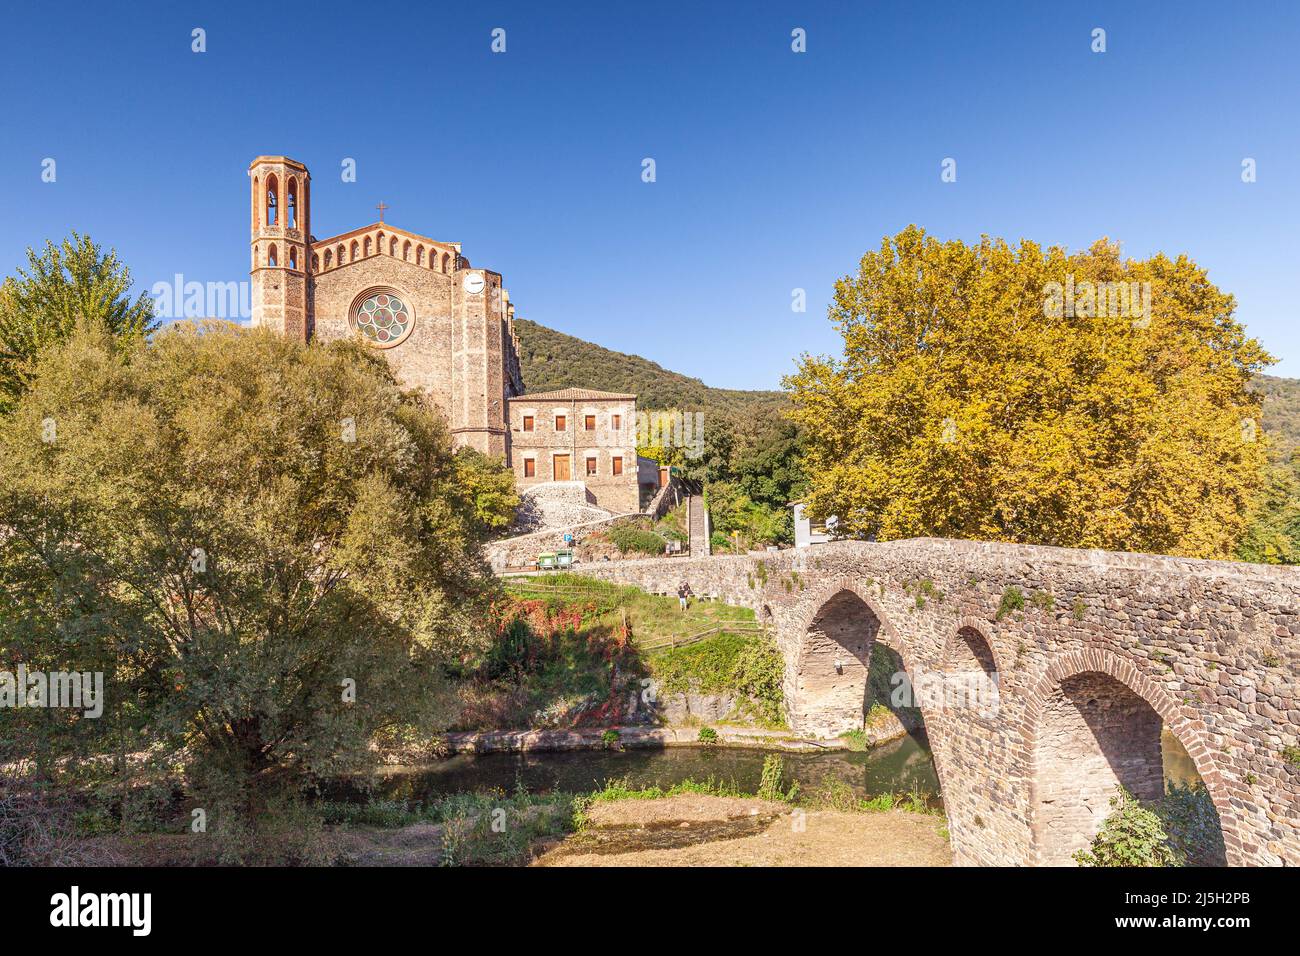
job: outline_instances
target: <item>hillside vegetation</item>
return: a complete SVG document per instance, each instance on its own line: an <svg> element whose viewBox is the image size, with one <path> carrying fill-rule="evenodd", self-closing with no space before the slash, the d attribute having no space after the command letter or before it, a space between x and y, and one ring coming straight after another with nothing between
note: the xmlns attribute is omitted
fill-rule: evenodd
<svg viewBox="0 0 1300 956"><path fill-rule="evenodd" d="M573 387L637 393L639 409L676 409L722 413L752 412L756 409L782 407L788 404L788 397L781 391L752 391L709 387L699 379L668 370L648 359L611 350L523 319L516 319L514 324L519 341L522 375L528 392L537 392Z"/></svg>
<svg viewBox="0 0 1300 956"><path fill-rule="evenodd" d="M1286 378L1262 374L1256 375L1250 387L1263 395L1262 427L1274 439L1273 457L1278 460L1288 460L1291 452L1300 446L1300 379Z"/></svg>

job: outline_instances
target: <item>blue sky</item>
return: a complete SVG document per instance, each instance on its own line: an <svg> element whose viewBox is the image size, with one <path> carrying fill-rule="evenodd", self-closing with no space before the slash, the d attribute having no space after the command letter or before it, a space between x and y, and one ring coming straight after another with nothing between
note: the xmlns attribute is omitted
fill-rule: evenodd
<svg viewBox="0 0 1300 956"><path fill-rule="evenodd" d="M442 240L459 240L472 263L503 272L519 315L729 388L776 387L801 351L836 351L839 342L824 314L835 279L854 270L861 253L912 222L943 238L977 239L981 233L1077 248L1108 235L1132 255L1187 252L1239 301L1239 318L1281 361L1273 372L1300 377L1300 182L1300 3L1074 3L323 3L285 6L311 15L295 22L271 4L11 4L0 41L0 76L8 93L0 142L0 273L21 264L25 248L79 229L120 250L142 291L178 273L205 283L247 279L248 163L258 154L287 154L309 165L313 178L313 232L322 237L372 222L382 198L390 223ZM1107 29L1107 53L1090 52L1092 28ZM957 159L957 183L939 181L944 157ZM791 289L807 289L807 313L791 312ZM506 29L507 53L490 52L492 28ZM1258 182L1241 183L1242 158L1256 159ZM191 53L192 28L206 29L207 53ZM807 53L790 51L793 28L807 30ZM357 183L340 181L344 157L357 160ZM642 158L656 159L657 182L641 182ZM41 161L57 160L57 182L41 182Z"/></svg>

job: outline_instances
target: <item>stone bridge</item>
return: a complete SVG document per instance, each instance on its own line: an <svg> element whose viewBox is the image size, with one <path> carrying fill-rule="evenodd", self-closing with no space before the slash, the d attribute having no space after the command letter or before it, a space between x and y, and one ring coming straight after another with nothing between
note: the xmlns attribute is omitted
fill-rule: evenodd
<svg viewBox="0 0 1300 956"><path fill-rule="evenodd" d="M930 539L884 543L844 542L759 555L627 561L584 566L582 573L670 594L685 579L696 593L751 607L772 626L784 660L788 723L798 733L827 737L861 724L869 662L875 641L885 643L900 656L925 722L946 807L956 863L1063 865L1095 835L1119 783L1145 799L1163 792L1162 729L1173 735L1190 756L1218 811L1229 865L1300 865L1300 569L1118 553Z"/></svg>

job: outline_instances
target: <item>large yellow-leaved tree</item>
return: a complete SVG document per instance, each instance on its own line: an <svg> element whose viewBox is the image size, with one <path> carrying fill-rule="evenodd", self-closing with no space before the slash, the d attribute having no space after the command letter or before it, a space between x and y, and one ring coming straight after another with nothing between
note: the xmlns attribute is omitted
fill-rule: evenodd
<svg viewBox="0 0 1300 956"><path fill-rule="evenodd" d="M858 273L837 281L830 317L845 340L842 358L803 356L797 373L786 380L795 402L793 416L807 431L808 504L814 517L836 516L840 533L885 539L937 536L1212 557L1229 557L1244 530L1250 505L1260 490L1266 457L1257 396L1246 389L1253 374L1273 360L1234 318L1235 300L1212 284L1203 268L1185 256L1130 260L1105 239L1077 254L1024 241L1017 247L986 237L977 244L937 240L913 225L862 257Z"/></svg>

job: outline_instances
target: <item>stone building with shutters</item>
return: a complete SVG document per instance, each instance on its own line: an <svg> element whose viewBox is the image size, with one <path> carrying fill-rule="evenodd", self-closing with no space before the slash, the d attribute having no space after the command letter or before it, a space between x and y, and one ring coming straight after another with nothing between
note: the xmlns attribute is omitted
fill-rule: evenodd
<svg viewBox="0 0 1300 956"><path fill-rule="evenodd" d="M635 440L636 395L575 388L566 389L511 397L508 402L512 463L520 492L548 482L582 484L587 503L617 515L640 510L642 500L641 471ZM652 462L647 482L652 490L657 483L657 470Z"/></svg>

